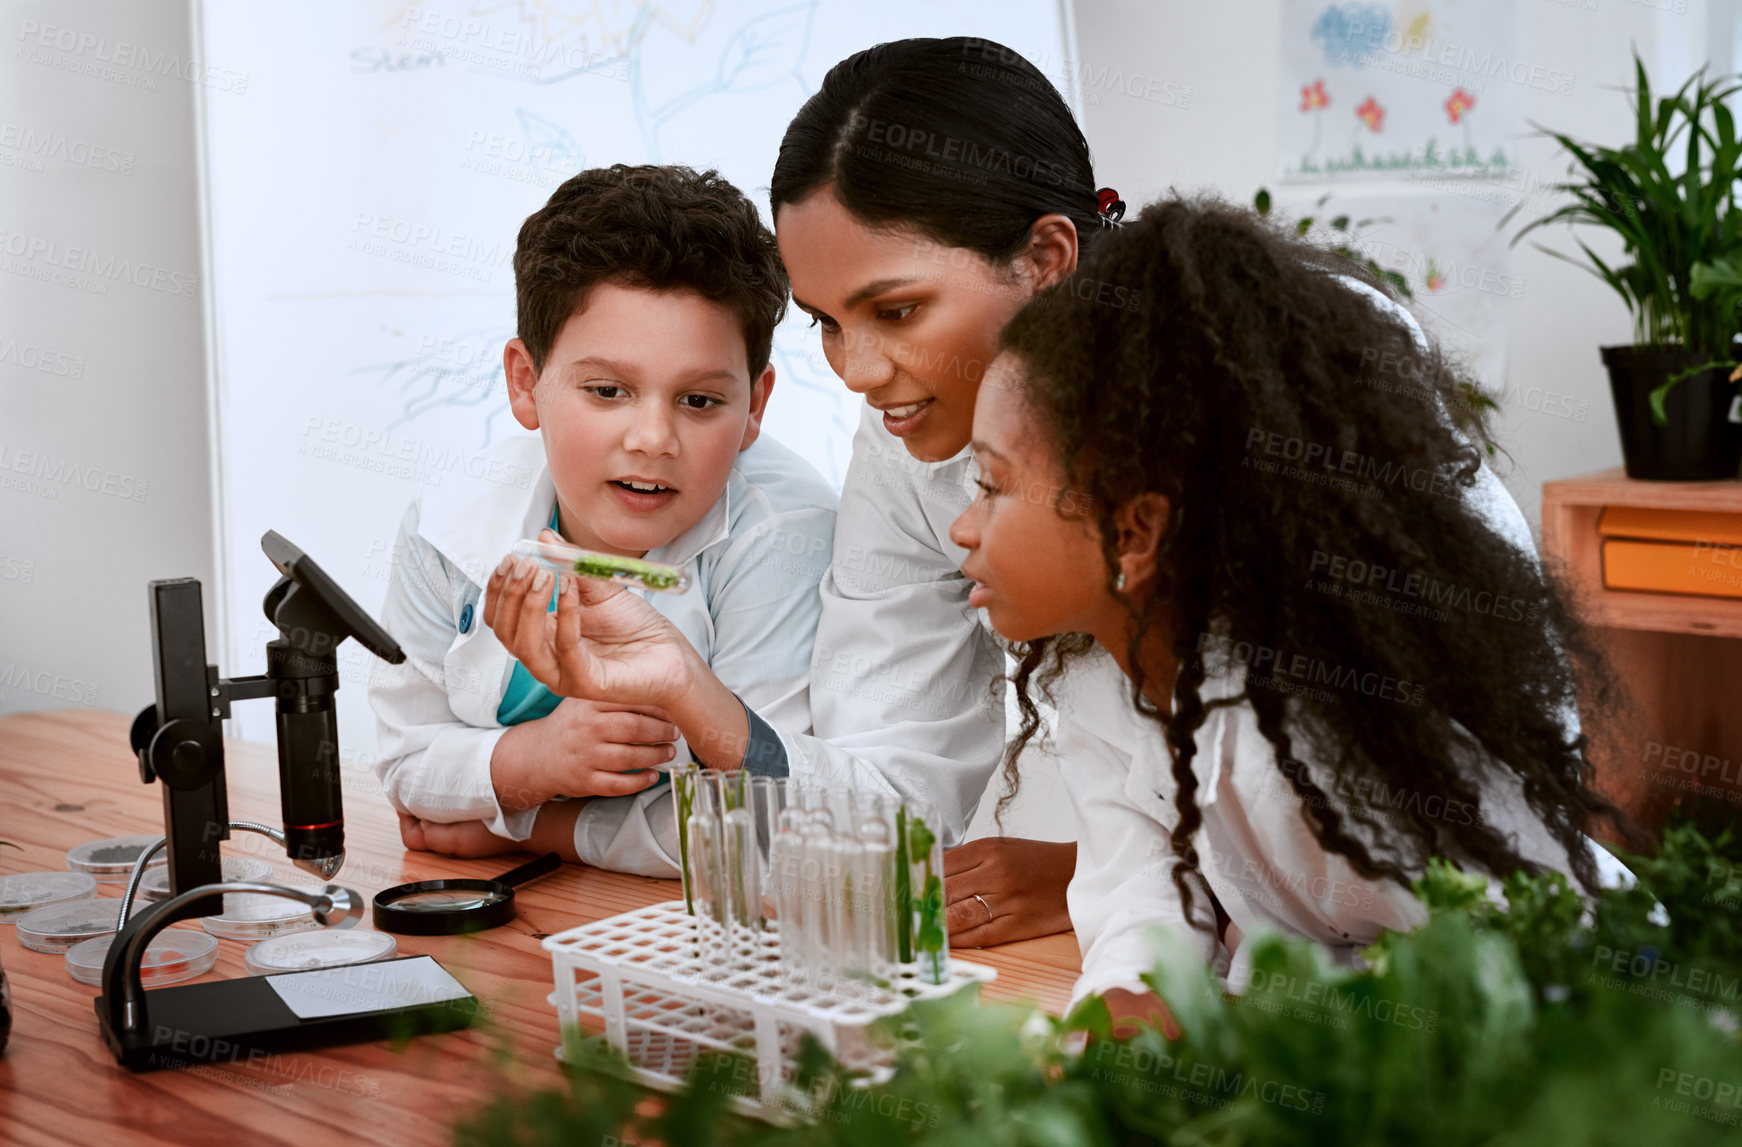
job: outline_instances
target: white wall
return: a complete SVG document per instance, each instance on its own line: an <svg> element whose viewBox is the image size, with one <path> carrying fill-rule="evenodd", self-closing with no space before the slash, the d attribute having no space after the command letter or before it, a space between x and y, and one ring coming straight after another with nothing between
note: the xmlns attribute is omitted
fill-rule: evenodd
<svg viewBox="0 0 1742 1147"><path fill-rule="evenodd" d="M1080 67L1090 76L1122 70L1190 90L1189 106L1145 97L1167 89L1140 85L1138 97L1105 86L1085 92L1085 126L1101 183L1116 187L1133 207L1170 190L1211 190L1245 204L1259 186L1280 187L1275 166L1281 50L1281 0L1075 0ZM1632 341L1629 319L1620 299L1595 277L1533 249L1529 240L1514 249L1512 270L1525 284L1511 311L1507 383L1560 391L1588 412L1583 422L1509 403L1496 420L1497 438L1515 462L1499 469L1536 530L1542 482L1620 465L1620 447L1599 346ZM1570 95L1526 88L1523 113L1527 121L1605 143L1617 143L1630 132L1629 107L1616 85L1632 85L1631 45L1636 44L1654 78L1677 83L1704 57L1708 9L1705 1L1519 0L1519 58L1575 76ZM1520 142L1525 173L1516 185L1529 192L1563 177L1567 167L1552 141L1532 136ZM1558 231L1544 241L1570 253L1577 249ZM1512 226L1534 217L1529 207ZM1592 247L1606 253L1601 236Z"/></svg>
<svg viewBox="0 0 1742 1147"><path fill-rule="evenodd" d="M212 524L193 83L185 79L190 27L187 0L87 0L61 3L0 3L0 410L0 713L85 706L131 712L153 700L147 580L196 575L206 584L207 627L215 620Z"/></svg>

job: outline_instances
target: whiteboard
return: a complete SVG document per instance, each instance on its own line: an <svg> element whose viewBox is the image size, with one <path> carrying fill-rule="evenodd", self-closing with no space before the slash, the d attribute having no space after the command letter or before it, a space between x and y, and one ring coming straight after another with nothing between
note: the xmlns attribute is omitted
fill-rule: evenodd
<svg viewBox="0 0 1742 1147"><path fill-rule="evenodd" d="M511 255L519 225L574 170L617 163L672 162L719 170L767 213L767 186L784 127L834 63L877 42L913 36L981 35L1015 47L1060 82L1071 76L1069 16L1058 0L890 0L872 5L845 0L465 0L416 4L385 0L315 0L264 7L251 0L208 0L196 9L203 60L241 76L240 89L203 100L213 306L212 333L225 675L264 672L263 644L274 635L260 605L276 574L259 549L259 536L273 528L303 548L371 613L380 613L400 516L422 488L464 468L496 439L521 431L508 410L499 360L515 324ZM823 361L816 335L798 315L778 329L772 357L778 376L764 427L840 485L858 405ZM339 730L348 792L371 792L374 730L364 691L372 658L353 641L340 648ZM239 704L231 735L273 741L272 706Z"/></svg>

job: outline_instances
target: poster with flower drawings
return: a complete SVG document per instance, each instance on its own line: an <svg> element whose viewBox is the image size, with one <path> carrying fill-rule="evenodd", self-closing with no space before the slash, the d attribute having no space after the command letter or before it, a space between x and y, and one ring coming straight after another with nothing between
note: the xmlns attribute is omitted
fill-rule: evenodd
<svg viewBox="0 0 1742 1147"><path fill-rule="evenodd" d="M1545 62L1519 57L1518 12L1513 0L1284 0L1282 78L1279 94L1279 173L1284 180L1380 179L1429 175L1496 175L1509 170L1522 124L1522 97L1528 88L1570 92L1574 76Z"/></svg>

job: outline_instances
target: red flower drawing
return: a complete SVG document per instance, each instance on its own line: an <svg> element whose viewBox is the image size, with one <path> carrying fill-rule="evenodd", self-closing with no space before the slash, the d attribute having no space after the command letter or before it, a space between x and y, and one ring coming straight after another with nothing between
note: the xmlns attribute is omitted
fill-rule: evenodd
<svg viewBox="0 0 1742 1147"><path fill-rule="evenodd" d="M1453 92L1444 105L1451 123L1458 124L1461 120L1463 113L1474 107L1476 102L1473 96L1460 87Z"/></svg>
<svg viewBox="0 0 1742 1147"><path fill-rule="evenodd" d="M1356 109L1355 113L1358 118L1365 122L1372 132L1376 133L1381 132L1386 109L1379 105L1374 97L1369 96L1362 105Z"/></svg>
<svg viewBox="0 0 1742 1147"><path fill-rule="evenodd" d="M1302 100L1300 111L1304 113L1325 107L1330 103L1328 95L1324 89L1323 79L1319 79L1310 85L1303 85L1301 91Z"/></svg>

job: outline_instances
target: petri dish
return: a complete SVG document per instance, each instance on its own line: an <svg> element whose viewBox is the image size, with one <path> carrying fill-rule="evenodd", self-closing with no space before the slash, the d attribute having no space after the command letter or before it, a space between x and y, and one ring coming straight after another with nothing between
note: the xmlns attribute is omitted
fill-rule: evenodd
<svg viewBox="0 0 1742 1147"><path fill-rule="evenodd" d="M314 919L312 908L303 902L284 897L258 893L226 893L223 897L223 912L219 915L206 917L201 920L202 927L211 935L229 939L259 940L282 934L313 930L319 926ZM318 889L325 886L297 884L289 887Z"/></svg>
<svg viewBox="0 0 1742 1147"><path fill-rule="evenodd" d="M153 847L161 837L155 834L112 837L88 842L69 850L66 855L67 868L71 871L89 873L100 883L126 883L139 856Z"/></svg>
<svg viewBox="0 0 1742 1147"><path fill-rule="evenodd" d="M115 934L120 927L119 900L110 898L75 901L34 909L18 917L16 922L18 939L24 947L35 951L54 954L63 953L76 944L96 937Z"/></svg>
<svg viewBox="0 0 1742 1147"><path fill-rule="evenodd" d="M392 935L377 931L322 931L316 933L281 935L255 943L245 954L245 964L250 974L263 975L366 963L391 958L397 952L397 942Z"/></svg>
<svg viewBox="0 0 1742 1147"><path fill-rule="evenodd" d="M272 866L262 859L243 857L222 857L220 864L220 874L223 881L266 881L272 878ZM140 896L147 901L165 900L169 894L169 879L166 862L151 864L142 876L138 891Z"/></svg>
<svg viewBox="0 0 1742 1147"><path fill-rule="evenodd" d="M15 923L19 915L39 907L93 898L98 881L88 873L64 871L23 873L0 877L0 922Z"/></svg>
<svg viewBox="0 0 1742 1147"><path fill-rule="evenodd" d="M171 927L158 934L148 945L141 963L141 983L148 988L192 979L210 970L216 962L218 945L215 938L190 929ZM111 935L86 940L67 950L65 959L68 972L76 980L87 985L101 986L105 960L115 937Z"/></svg>

